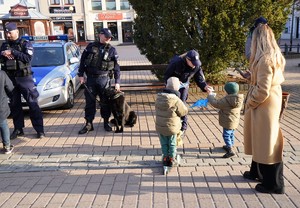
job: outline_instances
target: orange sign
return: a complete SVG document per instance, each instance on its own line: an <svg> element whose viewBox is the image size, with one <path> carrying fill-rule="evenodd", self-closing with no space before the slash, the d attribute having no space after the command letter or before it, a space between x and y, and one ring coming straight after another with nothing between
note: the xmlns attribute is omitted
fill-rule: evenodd
<svg viewBox="0 0 300 208"><path fill-rule="evenodd" d="M102 13L98 14L98 19L101 20L122 20L123 18L123 14L121 13Z"/></svg>

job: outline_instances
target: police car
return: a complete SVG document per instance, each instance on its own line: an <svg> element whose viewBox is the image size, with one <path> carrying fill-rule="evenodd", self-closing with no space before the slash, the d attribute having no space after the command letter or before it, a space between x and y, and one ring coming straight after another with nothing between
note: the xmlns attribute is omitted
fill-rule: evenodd
<svg viewBox="0 0 300 208"><path fill-rule="evenodd" d="M71 108L74 106L74 98L75 94L80 87L80 82L77 74L78 72L81 55L79 47L73 42L69 42L67 35L58 35L54 36L23 36L22 38L32 41L34 52L31 64L35 83L39 93L38 102L41 109L58 107Z"/></svg>

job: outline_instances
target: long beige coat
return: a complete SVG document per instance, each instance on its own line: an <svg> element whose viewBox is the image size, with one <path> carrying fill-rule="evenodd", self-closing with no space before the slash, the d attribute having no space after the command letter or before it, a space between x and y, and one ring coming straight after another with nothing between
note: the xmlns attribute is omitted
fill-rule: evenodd
<svg viewBox="0 0 300 208"><path fill-rule="evenodd" d="M271 67L267 60L262 58L255 68L252 70L251 85L246 98L244 121L244 142L245 154L253 155L253 161L264 164L272 164L282 162L283 146L283 136L279 124L279 116L281 108L282 94L281 83L285 80L281 69L275 69Z"/></svg>

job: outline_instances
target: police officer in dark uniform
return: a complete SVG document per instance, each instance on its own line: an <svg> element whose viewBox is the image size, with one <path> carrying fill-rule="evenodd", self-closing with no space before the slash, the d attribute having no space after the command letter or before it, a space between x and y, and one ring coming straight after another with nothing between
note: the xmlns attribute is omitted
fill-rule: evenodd
<svg viewBox="0 0 300 208"><path fill-rule="evenodd" d="M181 83L181 86L179 90L180 94L180 98L185 104L188 97L189 86L191 78L194 78L194 80L200 89L205 93L208 88L212 88L205 82L205 78L202 70L198 52L194 50L191 50L186 53L179 56L177 56L173 57L168 66L164 75L164 80L167 84L167 80L171 77L178 77ZM182 121L182 125L181 129L182 133L183 134L187 128L187 116L181 117Z"/></svg>
<svg viewBox="0 0 300 208"><path fill-rule="evenodd" d="M0 59L1 65L1 69L4 70L12 81L15 87L13 93L10 103L11 114L13 119L14 126L14 130L11 135L9 139L14 139L20 136L24 135L23 129L24 125L24 116L22 106L21 97L21 93L26 101L29 108L30 117L33 127L37 133L37 138L41 138L45 137L44 131L43 118L41 110L38 104L37 99L39 95L35 85L33 79L30 62L31 62L33 54L33 48L30 42L19 37L19 32L16 23L8 23L5 27L5 31L7 40L2 44L0 51L1 54Z"/></svg>
<svg viewBox="0 0 300 208"><path fill-rule="evenodd" d="M107 131L113 131L109 123L109 118L111 114L111 110L108 104L108 97L104 90L110 87L110 81L114 76L115 82L115 89L118 93L120 90L120 68L118 62L118 55L116 49L109 43L112 37L112 34L110 30L106 28L101 28L99 35L99 40L88 44L82 55L78 74L80 79L81 84L86 84L86 88L84 93L86 101L85 112L86 125L79 131L79 134L84 134L90 131L94 131L93 125L93 121L95 117L96 109L96 99L98 95L100 98L100 110L101 116L104 121L104 129ZM87 78L85 81L84 72Z"/></svg>

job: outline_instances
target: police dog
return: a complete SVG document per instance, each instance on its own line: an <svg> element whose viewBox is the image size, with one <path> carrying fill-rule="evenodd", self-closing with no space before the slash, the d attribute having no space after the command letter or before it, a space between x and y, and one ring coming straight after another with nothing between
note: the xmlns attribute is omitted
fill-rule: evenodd
<svg viewBox="0 0 300 208"><path fill-rule="evenodd" d="M131 110L130 106L128 104L125 100L124 92L116 92L114 88L107 88L106 92L109 98L109 104L111 108L112 113L114 117L114 118L110 120L110 124L111 123L116 126L116 128L115 133L119 133L123 132L124 128L124 126L128 126L132 127L136 124L137 118L137 116L135 112Z"/></svg>

